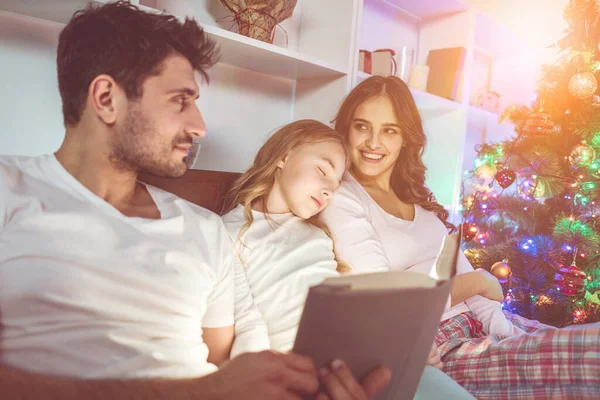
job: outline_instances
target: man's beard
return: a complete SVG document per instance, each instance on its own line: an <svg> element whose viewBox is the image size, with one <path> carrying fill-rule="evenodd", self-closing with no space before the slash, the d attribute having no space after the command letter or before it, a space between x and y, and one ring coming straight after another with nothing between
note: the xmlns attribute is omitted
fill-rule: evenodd
<svg viewBox="0 0 600 400"><path fill-rule="evenodd" d="M119 170L132 172L136 174L143 172L162 177L179 177L187 171L187 164L183 161L173 160L172 155L175 145L192 145L192 138L183 133L175 138L168 144L155 129L150 120L135 106L130 106L124 124L112 135L112 151L108 158Z"/></svg>

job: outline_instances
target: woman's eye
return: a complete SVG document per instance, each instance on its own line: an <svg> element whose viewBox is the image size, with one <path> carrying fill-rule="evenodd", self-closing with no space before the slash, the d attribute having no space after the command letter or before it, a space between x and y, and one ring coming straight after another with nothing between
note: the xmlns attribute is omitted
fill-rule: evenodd
<svg viewBox="0 0 600 400"><path fill-rule="evenodd" d="M363 130L363 131L368 129L367 125L363 124L358 124L354 127L359 130Z"/></svg>
<svg viewBox="0 0 600 400"><path fill-rule="evenodd" d="M396 134L397 132L397 131L392 129L388 129L386 132L389 134Z"/></svg>

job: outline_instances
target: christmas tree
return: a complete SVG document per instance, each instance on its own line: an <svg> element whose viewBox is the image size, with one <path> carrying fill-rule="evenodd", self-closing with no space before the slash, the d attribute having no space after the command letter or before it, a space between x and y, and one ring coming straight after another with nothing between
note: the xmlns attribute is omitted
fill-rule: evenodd
<svg viewBox="0 0 600 400"><path fill-rule="evenodd" d="M505 292L504 308L522 316L560 327L572 324L600 321L600 102L597 80L600 76L600 2L593 0L571 0L563 12L570 28L566 36L552 46L559 49L558 62L543 67L537 93L531 106L509 106L500 117L515 123L515 135L510 141L480 145L471 176L465 183L462 200L465 253L475 268L484 268L499 278Z"/></svg>

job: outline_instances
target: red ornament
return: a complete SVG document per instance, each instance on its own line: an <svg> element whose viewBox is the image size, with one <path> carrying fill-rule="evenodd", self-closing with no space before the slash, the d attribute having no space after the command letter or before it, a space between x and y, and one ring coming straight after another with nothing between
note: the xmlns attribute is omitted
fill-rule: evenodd
<svg viewBox="0 0 600 400"><path fill-rule="evenodd" d="M463 240L467 242L472 240L473 239L474 239L478 232L478 227L474 224L469 223L465 222L462 226L462 230Z"/></svg>
<svg viewBox="0 0 600 400"><path fill-rule="evenodd" d="M563 293L570 296L582 295L585 291L586 274L574 264L569 266L562 266L555 275L554 280L559 290Z"/></svg>
<svg viewBox="0 0 600 400"><path fill-rule="evenodd" d="M504 189L508 187L515 181L516 177L516 173L509 168L507 167L502 167L497 173L495 177L496 182Z"/></svg>
<svg viewBox="0 0 600 400"><path fill-rule="evenodd" d="M527 119L522 129L525 133L534 135L537 134L546 134L550 133L553 129L555 124L554 121L550 115L545 113L532 113Z"/></svg>

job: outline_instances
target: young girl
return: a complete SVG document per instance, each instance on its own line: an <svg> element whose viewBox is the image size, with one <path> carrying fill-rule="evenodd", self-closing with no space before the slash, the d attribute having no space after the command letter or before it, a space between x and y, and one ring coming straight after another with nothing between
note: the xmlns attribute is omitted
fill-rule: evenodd
<svg viewBox="0 0 600 400"><path fill-rule="evenodd" d="M409 89L399 78L371 77L356 87L343 102L335 121L335 129L347 135L351 165L330 205L321 216L332 231L339 260L349 264L357 272L393 269L401 269L429 273L444 236L454 228L447 220L448 214L425 185L425 167L421 159L426 140L419 114ZM442 355L443 370L478 398L483 399L583 396L589 398L600 395L600 324L561 329L557 329L502 312L500 302L503 297L501 287L495 278L485 271L475 271L461 252L450 301L435 339Z"/></svg>
<svg viewBox="0 0 600 400"><path fill-rule="evenodd" d="M222 218L239 257L244 266L253 299L267 326L270 349L286 352L292 349L308 289L327 278L347 269L335 259L332 242L327 229L316 217L328 204L333 193L338 187L345 171L347 162L345 142L343 135L321 123L310 120L301 120L283 127L272 136L259 151L252 166L235 183L225 204L225 210L231 210ZM418 393L424 398L430 398L431 391L442 390L459 398L471 398L462 388L438 370L428 366L422 378ZM438 363L437 352L433 352L429 361L430 365Z"/></svg>

